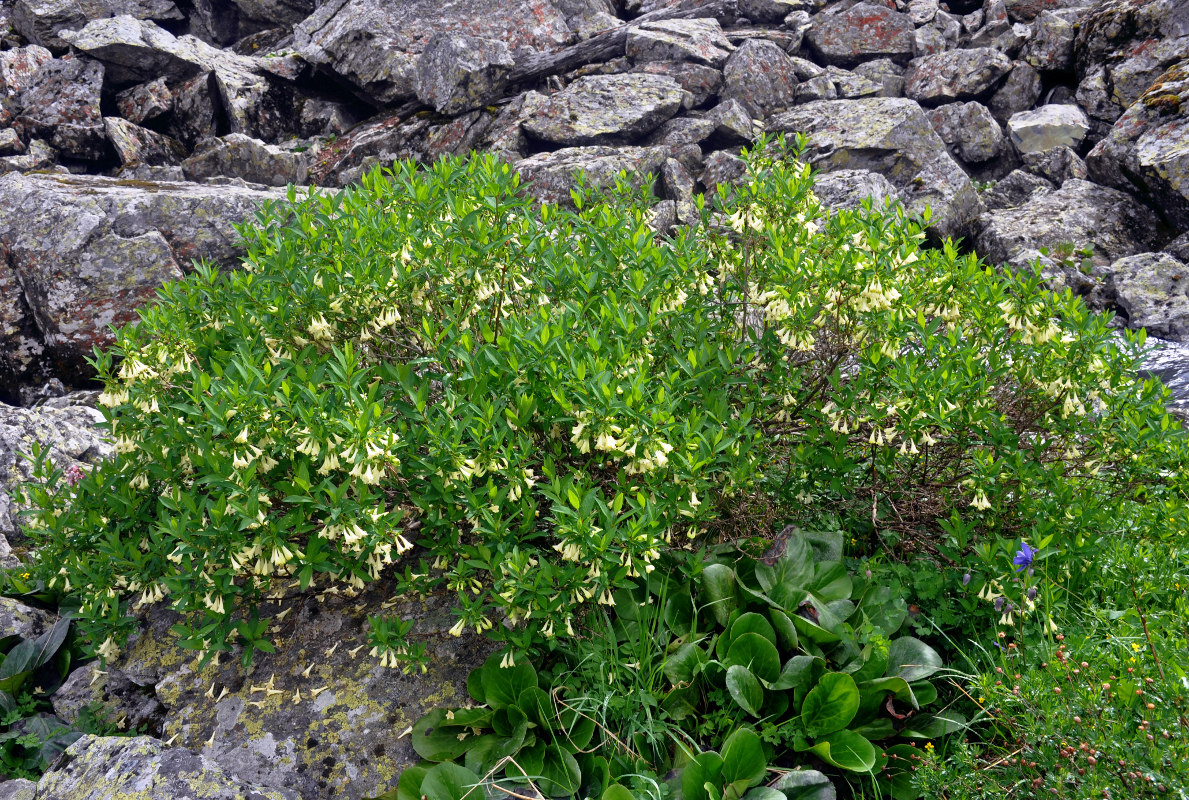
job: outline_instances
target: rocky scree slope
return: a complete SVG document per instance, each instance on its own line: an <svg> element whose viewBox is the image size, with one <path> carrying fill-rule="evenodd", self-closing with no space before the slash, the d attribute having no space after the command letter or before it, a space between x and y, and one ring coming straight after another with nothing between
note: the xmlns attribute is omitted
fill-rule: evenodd
<svg viewBox="0 0 1189 800"><path fill-rule="evenodd" d="M1170 383L1182 408L1189 406L1189 6L1176 0L332 0L0 0L0 401L0 524L19 552L22 543L7 490L28 474L20 454L42 441L64 467L106 457L87 392L89 352L111 341L110 325L129 322L162 282L185 274L197 257L234 267L238 255L232 226L291 183L336 189L397 158L434 159L475 149L493 151L512 161L541 200L566 202L577 169L603 184L623 169L653 182L660 201L653 224L662 232L695 220L693 196L741 177L740 149L762 132L805 132L823 201L834 208L896 199L915 212L930 208L933 237L958 237L990 261L1019 267L1039 259L1050 279L1158 338L1148 367ZM246 677L230 665L206 667L168 642L169 611L146 613L137 642L109 670L80 669L54 697L65 719L96 698L158 739L81 738L38 784L0 784L0 796L105 798L134 785L148 796L364 797L386 787L413 755L400 733L427 707L460 695L467 671L485 655L483 643L431 635L436 671L419 679L395 677L360 654L366 614L384 600L381 586L368 595L301 600L283 651L261 656ZM5 600L0 635L12 633L39 613ZM407 611L434 623L448 618L433 602ZM16 564L7 542L0 539L0 559Z"/></svg>

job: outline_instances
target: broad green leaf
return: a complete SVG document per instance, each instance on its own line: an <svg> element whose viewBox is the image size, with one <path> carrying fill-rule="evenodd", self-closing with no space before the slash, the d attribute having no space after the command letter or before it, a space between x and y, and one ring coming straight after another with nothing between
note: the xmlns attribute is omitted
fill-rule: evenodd
<svg viewBox="0 0 1189 800"><path fill-rule="evenodd" d="M481 800L483 794L479 776L464 767L447 762L436 765L430 769L424 777L421 784L421 793L428 800L462 800L467 797L473 800Z"/></svg>
<svg viewBox="0 0 1189 800"><path fill-rule="evenodd" d="M781 691L792 690L800 703L825 670L825 663L823 659L805 655L791 657L785 664L780 675L770 688Z"/></svg>
<svg viewBox="0 0 1189 800"><path fill-rule="evenodd" d="M690 763L686 765L681 775L682 800L709 800L710 796L706 789L706 785L717 785L722 781L723 758L713 751L697 754Z"/></svg>
<svg viewBox="0 0 1189 800"><path fill-rule="evenodd" d="M863 773L870 772L876 764L877 758L875 747L866 739L860 735L844 730L830 735L813 746L812 751L829 764L852 772Z"/></svg>
<svg viewBox="0 0 1189 800"><path fill-rule="evenodd" d="M749 612L738 616L730 628L729 638L732 643L739 637L745 633L752 633L760 635L775 645L777 644L776 632L771 624L765 617L753 612Z"/></svg>
<svg viewBox="0 0 1189 800"><path fill-rule="evenodd" d="M422 795L421 790L421 785L425 776L429 772L428 768L420 766L412 766L404 769L400 774L396 791L395 800L420 800Z"/></svg>
<svg viewBox="0 0 1189 800"><path fill-rule="evenodd" d="M945 711L932 714L927 714L914 717L901 733L904 738L919 739L934 739L964 729L967 721L963 714L952 711Z"/></svg>
<svg viewBox="0 0 1189 800"><path fill-rule="evenodd" d="M744 666L735 665L728 668L726 676L726 685L731 696L739 706L752 716L759 717L764 698L764 690L756 677Z"/></svg>
<svg viewBox="0 0 1189 800"><path fill-rule="evenodd" d="M779 791L769 787L763 786L759 786L752 789L745 794L743 800L786 800L785 795Z"/></svg>
<svg viewBox="0 0 1189 800"><path fill-rule="evenodd" d="M788 614L779 608L769 608L768 615L777 636L777 645L781 651L787 653L796 649L798 645L798 635L794 625Z"/></svg>
<svg viewBox="0 0 1189 800"><path fill-rule="evenodd" d="M723 662L728 668L735 665L747 667L757 677L763 681L775 681L781 670L780 657L774 644L766 638L756 633L749 632L735 637Z"/></svg>
<svg viewBox="0 0 1189 800"><path fill-rule="evenodd" d="M691 642L682 645L672 653L666 656L664 664L662 668L667 678L674 684L688 684L693 680L699 669L708 659L706 652L698 645Z"/></svg>
<svg viewBox="0 0 1189 800"><path fill-rule="evenodd" d="M488 658L482 668L482 685L486 704L494 709L515 705L525 689L537 686L537 677L534 668L523 659L508 667L500 667L503 657L499 652Z"/></svg>
<svg viewBox="0 0 1189 800"><path fill-rule="evenodd" d="M802 706L801 713L802 720L807 736L815 738L844 729L851 721L859 709L859 691L850 675L836 672L824 675L808 693Z"/></svg>
<svg viewBox="0 0 1189 800"><path fill-rule="evenodd" d="M899 677L911 682L927 678L942 668L943 662L935 650L914 637L901 637L891 642L889 649L887 675Z"/></svg>
<svg viewBox="0 0 1189 800"><path fill-rule="evenodd" d="M836 800L837 796L833 785L829 778L817 770L810 770L798 769L783 775L773 784L773 788L780 790L787 800Z"/></svg>
<svg viewBox="0 0 1189 800"><path fill-rule="evenodd" d="M915 764L920 762L925 755L922 751L910 745L904 744L896 744L884 750L888 760L886 768L879 775L880 786L895 800L915 800L922 796L922 791L914 786L913 775Z"/></svg>
<svg viewBox="0 0 1189 800"><path fill-rule="evenodd" d="M764 753L763 745L758 735L749 728L743 727L736 729L724 742L722 750L722 777L724 783L732 784L741 782L749 786L755 785L761 781L766 773L767 762Z"/></svg>
<svg viewBox="0 0 1189 800"><path fill-rule="evenodd" d="M809 587L810 591L821 601L827 603L839 600L849 599L852 591L852 581L845 567L842 563L835 562L827 564L818 564L815 573L813 581Z"/></svg>
<svg viewBox="0 0 1189 800"><path fill-rule="evenodd" d="M600 800L636 800L630 790L625 787L622 784L616 783L607 787L602 794Z"/></svg>
<svg viewBox="0 0 1189 800"><path fill-rule="evenodd" d="M736 610L738 603L735 572L728 566L721 564L710 564L705 567L701 576L703 592L719 625L725 627L732 612Z"/></svg>
<svg viewBox="0 0 1189 800"><path fill-rule="evenodd" d="M581 772L577 763L572 754L555 742L546 746L542 766L540 787L543 792L554 797L565 797L577 793L581 779Z"/></svg>
<svg viewBox="0 0 1189 800"><path fill-rule="evenodd" d="M417 754L428 761L448 761L457 758L465 752L469 745L465 740L459 741L458 735L468 730L448 724L446 719L447 709L434 709L421 718L413 727L412 736L412 747Z"/></svg>

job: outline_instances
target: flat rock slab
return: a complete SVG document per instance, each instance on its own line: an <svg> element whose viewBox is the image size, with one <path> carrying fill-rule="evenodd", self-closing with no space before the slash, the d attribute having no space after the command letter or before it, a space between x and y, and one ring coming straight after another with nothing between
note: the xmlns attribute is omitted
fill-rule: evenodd
<svg viewBox="0 0 1189 800"><path fill-rule="evenodd" d="M1089 119L1081 109L1073 105L1049 104L1033 110L1016 113L1008 120L1008 129L1012 142L1019 153L1039 153L1058 147L1076 148L1084 138L1090 127Z"/></svg>
<svg viewBox="0 0 1189 800"><path fill-rule="evenodd" d="M982 98L988 96L1002 78L1012 70L1012 60L995 48L984 47L947 51L914 59L905 74L904 95L923 104L931 105Z"/></svg>
<svg viewBox="0 0 1189 800"><path fill-rule="evenodd" d="M503 42L513 51L521 47L550 51L571 42L573 35L564 17L550 0L331 0L319 6L313 14L294 28L295 51L310 63L323 67L350 83L361 97L376 104L391 104L413 96L416 88L416 62L430 40L441 33L459 33Z"/></svg>
<svg viewBox="0 0 1189 800"><path fill-rule="evenodd" d="M918 213L931 208L930 231L939 238L969 235L972 224L983 211L981 200L965 172L948 154L945 144L933 129L926 115L917 103L903 98L864 98L851 100L815 101L768 119L767 127L770 132L805 133L809 136L808 158L815 167L827 172L844 169L868 170L882 174L897 188L908 210Z"/></svg>
<svg viewBox="0 0 1189 800"><path fill-rule="evenodd" d="M806 35L806 41L813 53L826 64L850 68L868 60L887 58L906 63L914 55L914 35L916 27L909 16L872 3L860 3L843 12L835 14L818 14Z"/></svg>
<svg viewBox="0 0 1189 800"><path fill-rule="evenodd" d="M544 203L571 204L571 190L577 186L577 172L582 171L589 187L612 187L621 171L627 173L635 185L641 186L660 170L669 156L669 147L620 147L590 146L568 148L552 152L538 154L517 162L515 166L525 182L527 192Z"/></svg>
<svg viewBox="0 0 1189 800"><path fill-rule="evenodd" d="M19 115L14 123L26 138L40 138L49 141L61 154L71 158L92 160L104 157L106 150L106 138L100 104L105 68L98 62L88 58L54 59L43 64L16 98Z"/></svg>
<svg viewBox="0 0 1189 800"><path fill-rule="evenodd" d="M1088 246L1093 249L1092 260L1097 274L1104 274L1112 262L1124 257L1151 250L1157 239L1158 221L1153 212L1124 193L1082 180L1070 179L1059 190L1044 194L1035 194L1024 204L1014 208L993 211L983 218L983 228L976 240L976 251L993 264L1007 263L1016 268L1026 266L1042 246L1054 253L1064 244L1080 248Z"/></svg>
<svg viewBox="0 0 1189 800"><path fill-rule="evenodd" d="M623 143L648 134L674 115L682 105L683 91L673 79L663 76L640 73L581 77L555 96L533 117L524 123L524 131L534 139L555 144L571 146Z"/></svg>
<svg viewBox="0 0 1189 800"><path fill-rule="evenodd" d="M718 21L714 19L678 19L646 22L632 28L628 33L626 44L626 55L638 61L677 61L698 63L714 67L721 67L734 49L726 37Z"/></svg>
<svg viewBox="0 0 1189 800"><path fill-rule="evenodd" d="M1086 160L1089 175L1096 181L1118 188L1136 192L1158 208L1179 231L1189 231L1189 59L1166 71L1113 126L1106 137L1091 150Z"/></svg>
<svg viewBox="0 0 1189 800"><path fill-rule="evenodd" d="M442 34L431 41L419 58L416 73L416 91L419 99L441 113L453 115L479 108L501 98L506 89L509 75L515 63L507 45L501 41L454 34Z"/></svg>
<svg viewBox="0 0 1189 800"><path fill-rule="evenodd" d="M17 636L23 639L35 639L51 627L54 622L53 616L42 610L26 606L13 598L5 597L0 597L0 638L12 636Z"/></svg>
<svg viewBox="0 0 1189 800"><path fill-rule="evenodd" d="M296 791L272 789L247 783L228 773L206 756L178 747L170 747L151 737L102 737L87 735L74 742L42 777L38 784L36 797L42 800L106 800L117 797L136 797L145 800L175 800L200 797L209 800L239 800L248 797L260 800L302 800Z"/></svg>
<svg viewBox="0 0 1189 800"><path fill-rule="evenodd" d="M86 360L95 346L109 346L113 339L109 327L135 321L137 307L153 298L162 282L180 278L193 259L206 258L224 265L236 264L238 235L231 226L250 216L264 201L282 198L282 192L257 188L179 183L151 183L87 176L9 173L0 179L0 304L0 396L13 396L23 384L56 377L68 385L81 385L94 374Z"/></svg>
<svg viewBox="0 0 1189 800"><path fill-rule="evenodd" d="M13 8L12 23L14 28L30 42L53 49L57 52L65 51L70 45L58 35L64 30L77 30L92 20L121 15L128 15L141 19L172 22L184 20L185 16L172 0L62 0L16 0Z"/></svg>
<svg viewBox="0 0 1189 800"><path fill-rule="evenodd" d="M900 195L896 188L882 175L865 170L839 170L818 175L815 181L814 192L824 206L837 210L860 208L865 200L870 200L874 208L881 208L890 202L900 202Z"/></svg>

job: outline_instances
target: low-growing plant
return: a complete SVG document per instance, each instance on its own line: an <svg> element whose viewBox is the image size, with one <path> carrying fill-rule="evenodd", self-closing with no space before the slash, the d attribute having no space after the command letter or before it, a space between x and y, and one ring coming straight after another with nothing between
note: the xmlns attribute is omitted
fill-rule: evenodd
<svg viewBox="0 0 1189 800"><path fill-rule="evenodd" d="M27 496L38 575L54 588L80 595L79 626L111 658L133 625L128 605L169 601L187 620L176 629L183 645L211 653L242 645L244 659L271 646L255 606L281 584L362 586L393 565L400 592L450 590L458 600L455 631L486 631L523 652L547 642L651 568L666 548L767 532L774 521L834 513L854 536L896 535L905 549L966 553L980 541L1049 539L1052 551L1091 554L1102 536L1184 524L1185 441L1158 382L1136 378L1137 340L1119 347L1106 321L1088 314L1077 297L1045 291L1040 275L1002 275L952 247L921 251L922 229L899 208L829 212L816 200L809 168L774 143L762 143L748 155L747 182L699 204L703 223L660 238L648 228L650 203L625 180L608 192L575 191L571 208L538 204L525 195L512 168L486 155L372 172L357 187L266 206L241 232L248 248L241 271L221 273L208 265L172 285L95 360L115 458L69 480L44 462ZM409 667L411 651L399 626L374 626L371 645L384 664Z"/></svg>

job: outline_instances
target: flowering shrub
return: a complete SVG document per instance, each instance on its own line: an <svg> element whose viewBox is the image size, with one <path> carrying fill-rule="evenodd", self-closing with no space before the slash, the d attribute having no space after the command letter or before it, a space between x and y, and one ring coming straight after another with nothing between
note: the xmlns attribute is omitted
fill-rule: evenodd
<svg viewBox="0 0 1189 800"><path fill-rule="evenodd" d="M960 550L994 535L1052 537L1049 549L1074 548L1112 528L1121 504L1135 505L1134 526L1186 516L1167 475L1184 451L1177 424L1162 411L1163 388L1134 378L1135 347L1117 348L1104 320L1089 316L1077 298L1045 292L1037 275L1002 276L952 246L922 252L920 226L898 209L827 212L814 197L809 168L769 143L748 154L749 182L702 205L703 225L660 239L649 228L649 204L626 185L602 195L575 193L574 209L538 205L522 195L516 173L491 157L446 160L425 171L409 163L369 174L359 187L267 206L241 231L248 248L241 271L222 273L207 265L171 286L94 361L106 388L101 399L118 456L85 475L64 477L46 464L28 495L39 572L53 587L81 594L80 625L110 658L134 623L126 606L168 601L190 621L177 629L184 645L211 651L272 648L253 608L266 592L333 585L352 592L392 568L401 592L446 589L457 595L457 633L473 628L510 640L506 663L537 641L573 631L586 607L614 603L614 589L650 570L661 549L706 537L743 536L831 508L884 528L940 536L939 517ZM407 627L375 620L372 651L386 664L407 666L424 655L406 642Z"/></svg>

